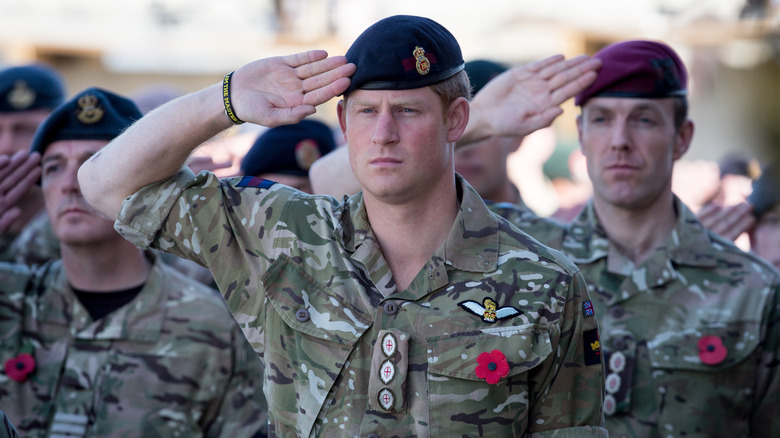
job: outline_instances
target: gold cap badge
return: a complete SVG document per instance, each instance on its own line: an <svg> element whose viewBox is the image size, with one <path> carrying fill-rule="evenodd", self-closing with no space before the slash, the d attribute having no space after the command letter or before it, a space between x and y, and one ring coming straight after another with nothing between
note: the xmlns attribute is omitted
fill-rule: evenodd
<svg viewBox="0 0 780 438"><path fill-rule="evenodd" d="M81 122L85 124L93 124L99 122L102 118L104 114L104 110L99 105L99 101L96 95L87 94L78 99L78 109L76 112L76 118Z"/></svg>
<svg viewBox="0 0 780 438"><path fill-rule="evenodd" d="M321 157L321 154L315 141L311 139L304 139L297 143L295 147L295 151L296 161L299 167L304 170L308 170L315 161Z"/></svg>
<svg viewBox="0 0 780 438"><path fill-rule="evenodd" d="M9 106L17 110L24 110L32 106L36 98L36 92L28 86L28 84L23 80L17 80L14 85L13 89L8 92L7 99Z"/></svg>
<svg viewBox="0 0 780 438"><path fill-rule="evenodd" d="M416 61L415 66L417 72L421 75L425 75L429 73L431 67L429 59L425 55L425 50L417 45L413 51L413 55Z"/></svg>

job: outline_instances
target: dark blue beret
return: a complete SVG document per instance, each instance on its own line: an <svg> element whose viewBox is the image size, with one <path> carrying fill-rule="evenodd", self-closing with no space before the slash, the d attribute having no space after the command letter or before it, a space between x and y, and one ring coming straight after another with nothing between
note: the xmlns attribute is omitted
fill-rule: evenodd
<svg viewBox="0 0 780 438"><path fill-rule="evenodd" d="M63 80L55 70L40 64L10 67L0 71L0 113L4 113L35 110L40 109L54 109L62 103L65 95Z"/></svg>
<svg viewBox="0 0 780 438"><path fill-rule="evenodd" d="M472 94L476 94L491 80L508 69L508 67L496 62L488 60L473 60L465 63L465 70L469 77L472 88Z"/></svg>
<svg viewBox="0 0 780 438"><path fill-rule="evenodd" d="M33 139L30 151L43 153L48 145L58 140L112 140L120 134L134 122L142 117L141 113L135 103L129 99L99 88L92 87L81 92L54 110L49 116L38 128Z"/></svg>
<svg viewBox="0 0 780 438"><path fill-rule="evenodd" d="M357 68L351 79L350 87L344 92L344 96L356 89L385 90L396 90L420 88L440 82L463 70L464 64L459 44L448 30L433 20L422 17L403 15L398 15L382 19L365 30L355 41L346 53L347 61L355 64Z"/></svg>
<svg viewBox="0 0 780 438"><path fill-rule="evenodd" d="M780 190L777 189L780 187L780 161L774 161L763 169L761 174L753 183L753 188L752 192L748 198L748 202L753 205L753 213L758 219L764 213L773 209L776 205L780 203Z"/></svg>
<svg viewBox="0 0 780 438"><path fill-rule="evenodd" d="M641 40L632 40L608 45L593 56L603 61L595 82L575 97L575 104L582 106L592 97L660 98L683 96L687 95L687 70L677 54L670 46L660 42Z"/></svg>
<svg viewBox="0 0 780 438"><path fill-rule="evenodd" d="M307 176L310 167L314 161L332 151L336 148L333 132L328 126L321 122L307 118L296 124L271 128L262 133L256 140L241 162L242 174L256 176L269 173L275 173L302 176Z"/></svg>

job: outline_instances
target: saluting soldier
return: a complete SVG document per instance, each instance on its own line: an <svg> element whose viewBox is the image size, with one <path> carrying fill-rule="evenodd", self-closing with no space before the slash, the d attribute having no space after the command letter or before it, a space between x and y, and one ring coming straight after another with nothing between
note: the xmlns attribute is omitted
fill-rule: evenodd
<svg viewBox="0 0 780 438"><path fill-rule="evenodd" d="M395 15L373 24L352 44L345 57L330 57L321 50L255 61L227 75L222 82L155 110L82 166L79 177L89 202L114 218L119 231L136 244L169 250L209 266L230 308L249 339L265 359L271 433L286 436L549 436L559 432L580 436L605 436L601 408L603 379L595 317L585 313L589 298L579 271L564 255L545 247L489 211L477 193L453 171L454 145L468 123L470 89L459 45L451 33L432 19ZM350 163L363 191L340 202L329 196L313 196L255 176L222 180L207 172L194 175L182 165L197 144L242 120L271 126L293 123L314 112L316 105L343 94L338 107L339 124L349 148ZM582 90L592 80L598 63L582 59L570 62L555 56L535 68L555 88L577 77L568 89Z"/></svg>
<svg viewBox="0 0 780 438"><path fill-rule="evenodd" d="M112 221L93 209L82 197L77 179L78 167L142 115L132 101L104 90L90 87L56 109L38 129L30 150L43 156L41 184L47 213L61 245L61 258L33 269L25 265L0 264L0 363L0 406L24 437L67 436L97 437L200 436L264 436L268 416L262 392L262 365L217 292L167 266L155 254L143 251L120 236L113 228Z"/></svg>

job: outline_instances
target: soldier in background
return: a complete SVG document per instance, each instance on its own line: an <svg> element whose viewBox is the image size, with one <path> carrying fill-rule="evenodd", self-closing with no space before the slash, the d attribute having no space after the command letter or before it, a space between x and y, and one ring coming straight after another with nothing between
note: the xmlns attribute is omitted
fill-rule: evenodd
<svg viewBox="0 0 780 438"><path fill-rule="evenodd" d="M312 193L312 186L309 177L309 170L314 162L335 149L336 145L332 130L325 123L312 119L305 119L296 124L279 126L267 130L260 134L242 160L241 165L241 171L242 175L254 176L284 184L307 193Z"/></svg>
<svg viewBox="0 0 780 438"><path fill-rule="evenodd" d="M0 170L3 174L0 184L0 261L13 261L19 248L15 242L25 226L33 222L39 222L38 226L45 231L37 253L46 258L58 252L58 241L53 237L46 215L43 211L43 201L40 187L33 183L40 177L39 155L27 153L34 134L39 125L47 118L51 111L62 103L65 95L64 84L58 72L40 63L6 68L0 71Z"/></svg>
<svg viewBox="0 0 780 438"><path fill-rule="evenodd" d="M470 89L458 43L439 23L421 17L395 16L377 22L358 38L344 57L327 58L321 50L255 61L225 76L223 83L171 102L140 120L81 168L79 177L89 202L117 220L116 228L138 245L164 248L208 266L246 335L264 353L271 433L287 436L449 436L454 435L515 436L564 434L605 437L601 424L602 377L596 328L580 273L565 257L532 239L488 210L476 192L453 171L454 146L468 122ZM339 121L362 192L341 202L331 197L309 195L274 182L252 177L221 180L205 171L196 176L183 165L191 151L205 139L243 120L268 126L294 123L315 112L315 106L343 93L338 109ZM593 80L598 61L554 57L532 66L547 88L542 93L574 94ZM537 123L552 122L543 116Z"/></svg>
<svg viewBox="0 0 780 438"><path fill-rule="evenodd" d="M752 206L752 212L755 216L755 224L748 232L750 239L751 250L780 270L780 162L774 161L768 164L761 172L760 176L753 181L753 189L747 200Z"/></svg>
<svg viewBox="0 0 780 438"><path fill-rule="evenodd" d="M588 172L594 188L593 198L579 216L557 234L533 235L549 246L560 249L574 260L585 276L599 325L605 365L605 411L607 428L612 436L681 436L692 437L733 436L780 436L780 352L780 280L777 272L762 259L739 250L732 242L708 230L671 191L672 165L689 149L695 125L687 116L687 71L676 53L664 43L649 41L628 41L607 46L594 56L603 62L596 81L574 99L582 110L578 125L581 148L588 161ZM480 120L500 120L512 116L482 107ZM492 129L511 136L512 127L504 122L503 129L494 123Z"/></svg>
<svg viewBox="0 0 780 438"><path fill-rule="evenodd" d="M0 404L10 419L25 436L48 436L67 431L74 436L264 436L267 415L261 387L262 363L247 342L217 292L162 264L157 256L139 249L112 230L112 222L90 207L82 197L76 176L79 166L142 115L131 101L102 89L89 88L55 110L38 129L30 152L43 155L41 185L47 210L54 232L61 243L61 259L36 268L7 264L0 265L0 360L5 365L0 377Z"/></svg>

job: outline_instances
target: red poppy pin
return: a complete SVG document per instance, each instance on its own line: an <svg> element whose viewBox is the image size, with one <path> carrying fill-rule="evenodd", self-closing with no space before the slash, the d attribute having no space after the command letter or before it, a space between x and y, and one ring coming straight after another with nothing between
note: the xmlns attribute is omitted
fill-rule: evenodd
<svg viewBox="0 0 780 438"><path fill-rule="evenodd" d="M509 372L509 366L505 356L500 350L493 350L490 352L484 352L479 355L477 359L478 364L475 370L476 374L479 378L484 379L489 384L495 384L503 377L507 376Z"/></svg>
<svg viewBox="0 0 780 438"><path fill-rule="evenodd" d="M716 365L722 362L726 358L728 351L724 345L720 337L714 336L704 336L698 341L699 357L704 364L711 365Z"/></svg>
<svg viewBox="0 0 780 438"><path fill-rule="evenodd" d="M35 361L33 357L30 353L21 353L15 357L9 359L5 362L4 367L5 372L8 377L20 383L25 381L30 373L35 369Z"/></svg>

